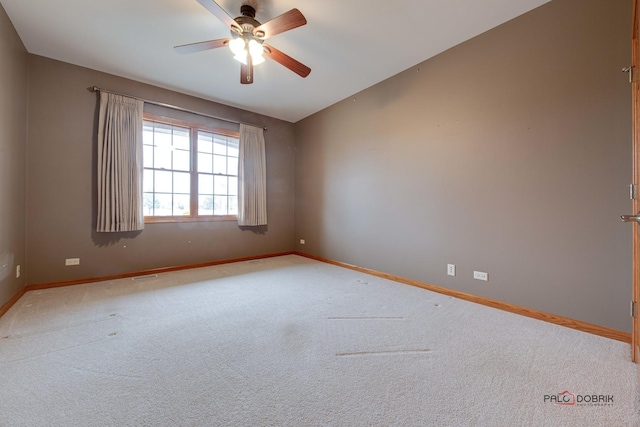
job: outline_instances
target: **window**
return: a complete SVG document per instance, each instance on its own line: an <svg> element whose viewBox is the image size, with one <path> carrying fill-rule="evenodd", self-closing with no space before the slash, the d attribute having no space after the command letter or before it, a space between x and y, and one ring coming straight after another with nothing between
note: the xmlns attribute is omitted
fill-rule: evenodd
<svg viewBox="0 0 640 427"><path fill-rule="evenodd" d="M198 186L198 206L200 215L237 215L238 175L238 166L239 144L238 138L217 134L212 132L198 131L197 152Z"/></svg>
<svg viewBox="0 0 640 427"><path fill-rule="evenodd" d="M145 222L217 220L233 220L237 219L238 169L239 141L237 132L204 127L199 125L145 114L143 125L143 149L144 171L143 181Z"/></svg>

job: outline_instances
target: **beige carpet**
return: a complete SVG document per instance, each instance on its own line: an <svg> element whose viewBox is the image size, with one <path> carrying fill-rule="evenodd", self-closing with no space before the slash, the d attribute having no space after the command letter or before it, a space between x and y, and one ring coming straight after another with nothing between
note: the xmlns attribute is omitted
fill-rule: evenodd
<svg viewBox="0 0 640 427"><path fill-rule="evenodd" d="M630 362L628 345L295 256L286 256L257 262L231 264L166 274L143 280L126 279L27 293L0 321L0 426L506 426L640 426L636 366ZM551 399L572 399L573 405L555 405Z"/></svg>

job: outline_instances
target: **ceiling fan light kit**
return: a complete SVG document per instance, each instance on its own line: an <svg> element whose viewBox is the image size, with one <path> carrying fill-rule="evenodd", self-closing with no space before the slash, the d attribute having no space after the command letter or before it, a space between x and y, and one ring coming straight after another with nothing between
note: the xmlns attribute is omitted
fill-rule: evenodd
<svg viewBox="0 0 640 427"><path fill-rule="evenodd" d="M263 55L264 51L262 44L253 39L247 40L241 36L230 40L229 45L230 50L232 51L236 60L246 65L247 63L247 55L251 56L253 65L257 65L263 63L264 59Z"/></svg>
<svg viewBox="0 0 640 427"><path fill-rule="evenodd" d="M304 78L311 72L310 68L271 46L264 44L264 39L306 24L306 19L299 10L293 9L263 24L255 19L256 9L249 5L241 5L241 16L233 18L213 0L196 0L230 28L231 36L230 38L200 42L174 47L177 52L185 54L218 48L224 46L228 46L237 61L241 62L241 84L253 84L253 66L265 61L263 54Z"/></svg>

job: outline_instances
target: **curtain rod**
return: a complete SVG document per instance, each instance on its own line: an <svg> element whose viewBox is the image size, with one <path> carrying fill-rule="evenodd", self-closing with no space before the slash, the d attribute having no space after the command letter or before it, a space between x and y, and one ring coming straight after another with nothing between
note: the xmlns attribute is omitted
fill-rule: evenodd
<svg viewBox="0 0 640 427"><path fill-rule="evenodd" d="M116 92L100 88L96 86L93 86L88 88L89 91L94 92L103 92L110 93L114 95L124 96L138 100L148 104L164 107L201 116L231 123L242 124L253 126L261 128L266 131L267 127L239 121L228 119L221 117L173 105L131 96Z"/></svg>

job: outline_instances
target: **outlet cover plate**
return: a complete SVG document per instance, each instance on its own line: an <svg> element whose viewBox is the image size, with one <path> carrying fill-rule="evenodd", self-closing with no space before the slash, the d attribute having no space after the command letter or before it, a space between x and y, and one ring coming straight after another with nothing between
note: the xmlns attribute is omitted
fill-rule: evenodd
<svg viewBox="0 0 640 427"><path fill-rule="evenodd" d="M474 271L474 276L473 274L474 279L485 281L488 281L488 273L484 272L476 271Z"/></svg>

